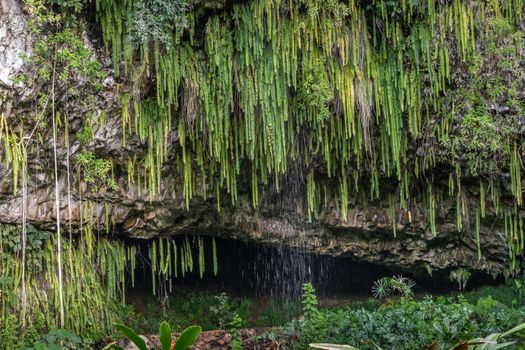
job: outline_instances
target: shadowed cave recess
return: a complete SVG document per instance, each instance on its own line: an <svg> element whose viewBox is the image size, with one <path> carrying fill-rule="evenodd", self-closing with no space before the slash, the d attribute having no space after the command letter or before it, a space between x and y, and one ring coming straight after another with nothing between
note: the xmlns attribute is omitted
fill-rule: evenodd
<svg viewBox="0 0 525 350"><path fill-rule="evenodd" d="M308 252L304 249L284 246L259 244L231 239L179 235L168 239L179 247L184 245L187 238L192 244L191 255L195 265L192 271L188 271L182 276L180 270L176 276L164 277L159 273L152 272L152 260L149 253L152 241L141 239L126 239L122 243L137 247L137 265L134 271L127 270L127 282L129 290L128 302L134 304L134 298L154 294L161 298L167 297L179 291L192 292L205 291L218 294L224 292L234 295L287 300L300 300L304 283L311 282L315 287L319 296L329 298L362 297L371 296L372 284L380 278L401 275L413 279L416 283L414 291L419 294L440 294L458 288L457 284L449 279L449 271L438 271L426 276L408 271L355 260L349 257L338 257ZM503 281L501 277L493 278L488 274L474 273L468 280L467 291L483 285L499 284ZM200 258L196 242L202 238L204 269L202 276L197 265ZM213 241L215 241L217 270L214 272ZM131 273L134 273L134 285L131 285Z"/></svg>

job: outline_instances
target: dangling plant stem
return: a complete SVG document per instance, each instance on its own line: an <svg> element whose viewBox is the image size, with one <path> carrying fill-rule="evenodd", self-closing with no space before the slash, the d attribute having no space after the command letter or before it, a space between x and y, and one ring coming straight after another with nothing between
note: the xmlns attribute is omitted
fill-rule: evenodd
<svg viewBox="0 0 525 350"><path fill-rule="evenodd" d="M27 304L26 281L26 254L27 232L27 176L28 178L27 169L27 157L23 143L23 139L21 136L19 147L21 148L22 158L22 178L21 176L22 184L22 240L21 244L22 256L22 262L21 285L21 299L22 307L21 311L22 329L25 329L26 325Z"/></svg>
<svg viewBox="0 0 525 350"><path fill-rule="evenodd" d="M71 188L70 165L70 152L69 129L69 124L67 116L65 119L65 132L66 154L67 188L68 223L69 235L69 265L72 272L73 266L73 262L72 229L72 217L71 194Z"/></svg>
<svg viewBox="0 0 525 350"><path fill-rule="evenodd" d="M64 329L65 321L63 295L62 263L61 258L62 247L60 225L60 210L59 187L58 167L57 144L57 127L56 118L57 118L55 106L55 91L56 69L56 51L53 66L52 80L51 93L52 122L53 132L53 141L54 163L55 187L55 197L57 240L57 263L58 279L60 318L60 327Z"/></svg>

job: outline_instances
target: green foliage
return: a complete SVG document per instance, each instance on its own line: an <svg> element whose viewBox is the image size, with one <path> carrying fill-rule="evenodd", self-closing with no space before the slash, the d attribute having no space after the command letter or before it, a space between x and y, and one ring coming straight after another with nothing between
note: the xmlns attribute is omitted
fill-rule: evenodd
<svg viewBox="0 0 525 350"><path fill-rule="evenodd" d="M470 272L462 268L458 268L450 272L450 276L449 277L451 281L458 283L458 286L460 290L465 290L466 287L471 274L470 273Z"/></svg>
<svg viewBox="0 0 525 350"><path fill-rule="evenodd" d="M248 327L277 327L288 323L301 314L301 303L276 299L264 300L256 300L246 297L231 297L224 293L217 295L207 292L193 292L189 293L177 291L170 295L168 300L163 306L154 298L148 301L146 306L130 318L129 324L144 334L150 334L156 331L160 323L165 320L172 324L176 332L180 331L185 327L198 322L204 330L227 329L234 316L238 314ZM372 300L365 303L352 303L356 307L362 307L377 308L376 301Z"/></svg>
<svg viewBox="0 0 525 350"><path fill-rule="evenodd" d="M185 350L190 347L194 344L198 336L202 331L201 327L197 326L190 326L183 331L175 343L174 350Z"/></svg>
<svg viewBox="0 0 525 350"><path fill-rule="evenodd" d="M33 346L26 350L87 350L92 349L92 345L90 340L84 339L76 335L72 332L67 330L61 329L51 329L47 334L42 337L42 340L35 342Z"/></svg>
<svg viewBox="0 0 525 350"><path fill-rule="evenodd" d="M145 310L137 314L132 321L131 325L145 334L149 334L155 332L162 320L165 320L174 326L176 331L182 331L183 328L198 322L204 330L226 329L236 313L244 320L250 319L252 302L249 298L237 298L229 297L224 293L218 295L214 295L210 293L196 292L190 293L178 292L170 295L167 304L163 307L160 306L157 300L152 300L147 306Z"/></svg>
<svg viewBox="0 0 525 350"><path fill-rule="evenodd" d="M77 133L75 137L78 142L82 145L84 146L90 143L94 138L94 132L92 124L91 118L86 118L86 120L82 129Z"/></svg>
<svg viewBox="0 0 525 350"><path fill-rule="evenodd" d="M136 47L146 46L152 42L164 45L171 45L174 31L180 34L188 27L188 4L186 0L141 0L136 2L130 16L131 16L129 35L130 42Z"/></svg>
<svg viewBox="0 0 525 350"><path fill-rule="evenodd" d="M20 338L25 347L36 343L39 341L41 342L46 340L45 335L51 333L46 326L46 321L43 314L37 314L32 317L26 327L23 332L19 332ZM92 341L88 338L82 339L82 344L87 345Z"/></svg>
<svg viewBox="0 0 525 350"><path fill-rule="evenodd" d="M522 276L518 276L513 280L514 284L513 288L515 290L519 297L520 302L521 301L525 300L525 274L520 275Z"/></svg>
<svg viewBox="0 0 525 350"><path fill-rule="evenodd" d="M57 13L53 11L53 10L46 0L24 0L23 3L25 9L30 15L30 20L29 22L32 32L37 33L44 29L45 27L50 26L57 26L61 23L63 19L63 15Z"/></svg>
<svg viewBox="0 0 525 350"><path fill-rule="evenodd" d="M96 241L93 236L83 235L80 242L62 241L63 260L64 296L66 315L65 328L83 337L96 338L105 335L111 328L114 321L125 320L130 310L121 304L126 285L125 274L127 268L133 273L134 268L131 262L131 256L121 244L101 239ZM26 270L25 272L28 309L26 316L27 328L5 328L3 338L16 337L16 346L30 345L38 339L37 333L59 327L58 320L54 316L58 306L58 293L56 253L57 236L28 227L27 232ZM9 315L19 314L21 308L20 291L22 263L18 257L20 253L19 239L22 229L2 226L0 232L0 323L9 323Z"/></svg>
<svg viewBox="0 0 525 350"><path fill-rule="evenodd" d="M234 306L230 298L227 294L223 292L219 295L215 296L215 303L210 306L209 310L218 320L219 328L223 329L235 319L236 315L240 317L235 310Z"/></svg>
<svg viewBox="0 0 525 350"><path fill-rule="evenodd" d="M161 349L164 350L171 350L172 344L172 334L170 325L166 322L165 321L161 323L159 330L159 336L161 344Z"/></svg>
<svg viewBox="0 0 525 350"><path fill-rule="evenodd" d="M161 350L172 350L172 346L174 350L186 350L194 344L198 336L202 331L201 327L197 326L191 326L185 329L179 336L176 341L172 341L171 328L167 322L162 322L159 329L161 344ZM115 327L126 337L140 350L148 350L145 341L131 328L121 324L117 324ZM108 349L123 350L120 346L116 346L113 342Z"/></svg>
<svg viewBox="0 0 525 350"><path fill-rule="evenodd" d="M84 6L86 1L84 0L47 0L48 3L54 5L58 6L60 9L60 13L71 12L75 14L79 14L82 10Z"/></svg>
<svg viewBox="0 0 525 350"><path fill-rule="evenodd" d="M514 288L507 286L485 286L483 288L463 294L465 298L468 302L472 304L476 304L480 299L486 298L490 298L506 306L511 307L518 304L520 300L519 298L519 294Z"/></svg>
<svg viewBox="0 0 525 350"><path fill-rule="evenodd" d="M81 14L85 7L87 0L45 0L46 4L46 8L50 8L56 10L57 15L60 16L60 20L61 24L67 27L71 27L78 24L78 15ZM31 0L29 1L35 1Z"/></svg>
<svg viewBox="0 0 525 350"><path fill-rule="evenodd" d="M400 275L393 277L385 277L375 281L372 290L373 295L377 298L384 298L389 297L396 293L400 294L404 298L409 298L413 297L413 287L415 286L415 282L409 278Z"/></svg>
<svg viewBox="0 0 525 350"><path fill-rule="evenodd" d="M126 337L140 350L148 350L145 343L144 339L139 336L133 329L124 325L118 324L115 327L120 333Z"/></svg>
<svg viewBox="0 0 525 350"><path fill-rule="evenodd" d="M477 338L462 342L450 349L453 350L460 350L465 349L465 344L467 347L467 349L481 349L492 350L510 347L511 346L515 346L516 342L508 341L507 342L505 338L515 333L522 332L525 328L525 323L522 323L505 332L491 334L483 338Z"/></svg>
<svg viewBox="0 0 525 350"><path fill-rule="evenodd" d="M524 44L523 33L512 26L510 21L504 18L496 17L488 20L486 26L482 31L482 39L479 43L480 49L473 57L469 68L468 83L454 91L455 119L452 126L458 130L450 136L445 136L442 141L449 152L458 163L467 165L465 172L470 175L487 174L498 168L504 168L510 161L511 148L509 140L514 139L520 129L518 117L522 112L522 103L514 98L513 88L518 82L520 68L518 64L518 52L522 49Z"/></svg>
<svg viewBox="0 0 525 350"><path fill-rule="evenodd" d="M475 176L487 170L485 167L492 162L491 166L494 170L500 166L504 166L502 155L510 156L510 149L505 141L509 135L511 129L508 128L504 125L500 125L486 109L485 105L477 105L466 113L458 126L459 130L459 134L451 138L444 137L442 142L452 156L459 161L468 164L467 173Z"/></svg>
<svg viewBox="0 0 525 350"><path fill-rule="evenodd" d="M26 233L26 261L29 268L37 271L41 271L42 267L41 261L44 255L43 245L50 239L51 233L47 231L41 231L32 226L28 226ZM0 243L2 247L0 249L0 259L6 261L20 254L22 247L20 227L0 224Z"/></svg>
<svg viewBox="0 0 525 350"><path fill-rule="evenodd" d="M97 191L102 185L114 190L118 188L113 176L113 164L111 159L96 158L94 153L91 151L85 151L77 154L76 159L77 165L85 183L93 185L93 191Z"/></svg>
<svg viewBox="0 0 525 350"><path fill-rule="evenodd" d="M301 313L301 306L298 302L278 300L271 300L268 304L261 312L256 322L256 327L274 327L281 326L289 322L294 318L299 316Z"/></svg>
<svg viewBox="0 0 525 350"><path fill-rule="evenodd" d="M478 338L466 341L463 341L452 347L450 350L477 349L483 349L492 350L504 348L515 345L515 342L504 342L502 339L509 335L522 331L525 327L525 323L517 326L503 333L495 333L483 338ZM354 347L346 345L324 344L310 344L311 347L319 349L330 350L360 350ZM435 342L428 347L433 349L436 348L437 342ZM376 349L381 350L382 348L375 344Z"/></svg>
<svg viewBox="0 0 525 350"><path fill-rule="evenodd" d="M237 314L235 314L230 324L229 323L229 328L231 335L231 349L234 350L242 350L243 348L242 343L242 339L241 328L243 324L243 321L241 317Z"/></svg>
<svg viewBox="0 0 525 350"><path fill-rule="evenodd" d="M62 329L55 329L53 328L46 332L41 320L36 319L34 323L30 323L24 333L20 332L18 320L14 315L10 315L4 320L2 329L0 332L0 343L5 350L87 350L92 349L92 341L87 338L80 338L71 331Z"/></svg>
<svg viewBox="0 0 525 350"><path fill-rule="evenodd" d="M3 153L0 159L8 168L12 169L12 175L13 193L16 194L21 176L20 176L27 162L27 154L26 149L20 139L23 135L23 132L18 136L8 124L6 116L2 113L0 116L0 143L3 147Z"/></svg>
<svg viewBox="0 0 525 350"><path fill-rule="evenodd" d="M46 342L47 333L44 316L41 314L34 315L24 330L20 330L20 320L13 314L11 314L1 320L2 328L0 332L0 343L5 350L25 350L34 344L39 343ZM89 339L83 340L83 344L89 344ZM0 295L3 289L0 286ZM0 283L0 285L5 285L4 283Z"/></svg>
<svg viewBox="0 0 525 350"><path fill-rule="evenodd" d="M361 349L376 349L375 343L386 349L425 349L436 340L437 344L436 349L447 349L464 340L504 331L513 327L523 321L525 314L525 307L507 306L496 302L488 298L482 299L475 305L468 303L465 299L460 297L456 299L440 297L436 299L428 297L419 301L403 299L398 302L386 304L375 310L345 308L321 311L325 320L325 327L317 328L313 341L321 343L352 344ZM312 336L303 333L302 328L297 328L293 322L290 327L296 331L299 338ZM511 336L508 341L518 341L517 346L523 346L523 338Z"/></svg>
<svg viewBox="0 0 525 350"><path fill-rule="evenodd" d="M299 89L299 101L305 113L313 113L315 117L321 124L327 121L332 117L332 113L330 110L330 103L334 96L333 88L330 87L325 69L326 62L318 61L304 68L303 75L302 84Z"/></svg>
<svg viewBox="0 0 525 350"><path fill-rule="evenodd" d="M314 324L318 318L319 314L318 306L318 302L314 287L311 283L305 283L303 286L302 307L303 315L306 323L310 323Z"/></svg>
<svg viewBox="0 0 525 350"><path fill-rule="evenodd" d="M205 250L203 238L199 236L193 237L185 236L182 244L178 247L176 242L169 238L161 238L152 241L148 250L149 256L151 260L153 295L164 294L173 290L173 277L178 277L180 272L183 278L186 273L193 272L198 263L198 269L200 277L203 277L205 270ZM160 285L164 280L168 288L158 294L157 285ZM193 253L195 249L198 254L198 262L194 263ZM213 256L213 260L214 270L216 271L217 256ZM216 254L212 241L212 254Z"/></svg>
<svg viewBox="0 0 525 350"><path fill-rule="evenodd" d="M300 326L302 332L301 343L305 346L317 336L319 330L323 328L326 324L324 315L318 310L318 302L314 287L311 283L305 283L303 286L302 307L302 322Z"/></svg>
<svg viewBox="0 0 525 350"><path fill-rule="evenodd" d="M91 52L85 45L81 37L71 29L65 29L50 35L44 39L36 41L33 53L28 60L37 67L39 76L46 81L51 81L53 71L56 71L60 81L65 82L73 77L76 79L81 78L85 78L98 89L102 88L101 82L106 77L106 73L102 70L100 64L93 56Z"/></svg>
<svg viewBox="0 0 525 350"><path fill-rule="evenodd" d="M17 330L19 326L19 322L16 316L13 314L4 318L0 332L0 344L7 350L17 350L19 347L19 339L17 335ZM0 288L0 291L3 291L3 288Z"/></svg>

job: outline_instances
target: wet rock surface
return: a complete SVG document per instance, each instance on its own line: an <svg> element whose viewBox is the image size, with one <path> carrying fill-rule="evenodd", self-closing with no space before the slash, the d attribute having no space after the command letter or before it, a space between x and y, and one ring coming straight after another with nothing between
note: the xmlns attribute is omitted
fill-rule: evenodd
<svg viewBox="0 0 525 350"><path fill-rule="evenodd" d="M0 84L9 87L14 87L14 80L24 64L23 55L27 55L31 50L31 38L28 34L29 31L26 17L22 11L20 4L17 0L0 0Z"/></svg>

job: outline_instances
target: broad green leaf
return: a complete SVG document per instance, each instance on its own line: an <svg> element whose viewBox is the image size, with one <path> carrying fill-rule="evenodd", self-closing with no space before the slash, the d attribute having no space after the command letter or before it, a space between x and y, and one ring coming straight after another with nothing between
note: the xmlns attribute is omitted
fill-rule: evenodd
<svg viewBox="0 0 525 350"><path fill-rule="evenodd" d="M174 350L186 350L186 349L194 344L198 336L202 331L202 328L199 326L190 326L183 331L177 340Z"/></svg>
<svg viewBox="0 0 525 350"><path fill-rule="evenodd" d="M517 326L502 334L501 334L500 338L504 337L509 335L520 331L525 329L525 323L524 323Z"/></svg>
<svg viewBox="0 0 525 350"><path fill-rule="evenodd" d="M123 348L117 345L116 346L116 342L113 342L105 346L102 350L124 350Z"/></svg>
<svg viewBox="0 0 525 350"><path fill-rule="evenodd" d="M170 326L166 321L163 321L160 326L160 335L161 349L164 350L171 350L172 340L172 334Z"/></svg>
<svg viewBox="0 0 525 350"><path fill-rule="evenodd" d="M329 344L323 343L313 343L308 345L311 347L326 350L360 350L352 346L346 345Z"/></svg>
<svg viewBox="0 0 525 350"><path fill-rule="evenodd" d="M126 326L121 324L114 325L119 331L133 342L139 349L140 350L148 350L146 346L145 341L132 329Z"/></svg>
<svg viewBox="0 0 525 350"><path fill-rule="evenodd" d="M47 350L49 349L48 346L43 343L39 342L38 342L33 345L33 346L35 350Z"/></svg>

